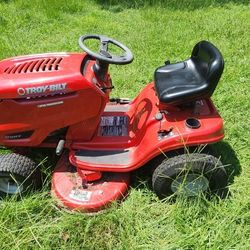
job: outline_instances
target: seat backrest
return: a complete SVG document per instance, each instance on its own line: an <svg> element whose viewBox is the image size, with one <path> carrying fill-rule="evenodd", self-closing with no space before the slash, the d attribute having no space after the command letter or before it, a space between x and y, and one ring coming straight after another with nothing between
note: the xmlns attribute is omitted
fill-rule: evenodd
<svg viewBox="0 0 250 250"><path fill-rule="evenodd" d="M199 72L204 78L206 82L210 85L214 86L214 89L212 86L211 91L212 92L213 92L223 72L224 66L224 61L222 56L219 50L211 43L207 41L201 41L197 43L193 49L191 59L195 64Z"/></svg>

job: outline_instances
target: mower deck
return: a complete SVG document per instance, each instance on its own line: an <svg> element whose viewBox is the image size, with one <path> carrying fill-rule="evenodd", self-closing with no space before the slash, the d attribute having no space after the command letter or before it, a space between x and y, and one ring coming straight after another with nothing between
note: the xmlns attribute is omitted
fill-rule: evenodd
<svg viewBox="0 0 250 250"><path fill-rule="evenodd" d="M101 179L97 181L91 182L85 182L83 178L80 177L75 167L70 164L68 160L68 152L65 152L62 156L57 165L54 171L52 178L52 195L56 198L60 205L69 209L74 210L86 212L97 212L105 207L113 201L117 200L121 200L126 194L128 189L129 181L129 173L107 173L103 174Z"/></svg>
<svg viewBox="0 0 250 250"><path fill-rule="evenodd" d="M141 93L140 96L128 104L109 103L106 107L96 133L90 141L84 142L79 141L72 143L69 151L69 155L65 154L59 162L53 175L52 185L52 189L54 193L63 205L71 209L75 209L89 212L98 211L114 200L121 199L125 194L128 188L129 182L129 172L137 169L156 156L164 152L183 147L215 142L220 140L224 137L222 120L209 98L196 102L195 106L181 110L176 109L160 113L153 84L149 84ZM161 119L157 119L157 115L161 115ZM187 124L190 118L192 124Z"/></svg>

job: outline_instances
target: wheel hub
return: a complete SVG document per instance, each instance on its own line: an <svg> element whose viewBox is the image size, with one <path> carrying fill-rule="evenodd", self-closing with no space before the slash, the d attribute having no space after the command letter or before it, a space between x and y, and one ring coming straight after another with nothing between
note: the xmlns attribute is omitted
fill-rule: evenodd
<svg viewBox="0 0 250 250"><path fill-rule="evenodd" d="M179 193L184 195L188 197L192 196L196 196L200 193L206 191L209 187L209 182L207 178L205 176L197 174L186 174L188 175L183 175L179 176L173 181L171 185L171 189L173 193Z"/></svg>
<svg viewBox="0 0 250 250"><path fill-rule="evenodd" d="M23 188L23 187L12 178L9 176L4 176L0 178L0 191L7 194L16 194L22 192Z"/></svg>

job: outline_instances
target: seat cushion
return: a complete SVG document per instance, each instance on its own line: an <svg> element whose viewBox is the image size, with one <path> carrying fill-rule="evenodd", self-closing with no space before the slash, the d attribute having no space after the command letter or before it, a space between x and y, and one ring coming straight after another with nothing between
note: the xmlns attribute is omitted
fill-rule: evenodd
<svg viewBox="0 0 250 250"><path fill-rule="evenodd" d="M224 62L221 54L217 48L212 44L206 41L201 41L195 45L190 58L184 61L178 63L170 64L160 67L155 72L155 88L160 102L173 105L185 104L195 100L210 97L213 93L222 74L224 66Z"/></svg>
<svg viewBox="0 0 250 250"><path fill-rule="evenodd" d="M155 85L156 91L160 100L160 102L164 103L173 104L178 104L188 102L193 99L199 96L206 87L207 85L204 79L201 74L197 71L194 64L191 59L186 61L174 64L171 64L158 68L155 74Z"/></svg>

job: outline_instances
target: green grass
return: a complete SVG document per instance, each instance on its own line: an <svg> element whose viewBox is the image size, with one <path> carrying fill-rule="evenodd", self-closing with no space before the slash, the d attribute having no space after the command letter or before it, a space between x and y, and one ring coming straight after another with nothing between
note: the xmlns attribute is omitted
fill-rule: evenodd
<svg viewBox="0 0 250 250"><path fill-rule="evenodd" d="M224 164L230 164L227 169L231 171L231 197L222 201L198 199L190 200L177 199L176 203L160 202L145 182L138 181L134 184L129 196L123 203L114 205L103 213L95 216L90 216L83 214L70 214L56 207L49 194L49 180L46 181L43 190L32 194L18 201L10 198L0 203L0 249L7 249L161 249L250 249L250 149L250 87L250 48L250 20L249 1L210 0L198 1L171 0L167 1L147 0L132 0L60 1L52 0L16 1L0 1L0 59L21 54L38 53L56 51L80 51L77 44L79 36L86 33L98 33L105 34L123 42L134 51L135 59L132 65L111 67L115 88L112 96L133 97L147 82L152 81L155 68L163 64L169 58L172 62L182 60L190 56L191 50L196 42L203 39L209 40L219 47L225 59L225 71L214 95L213 100L225 121L225 141L215 145L217 154L221 154Z"/></svg>

